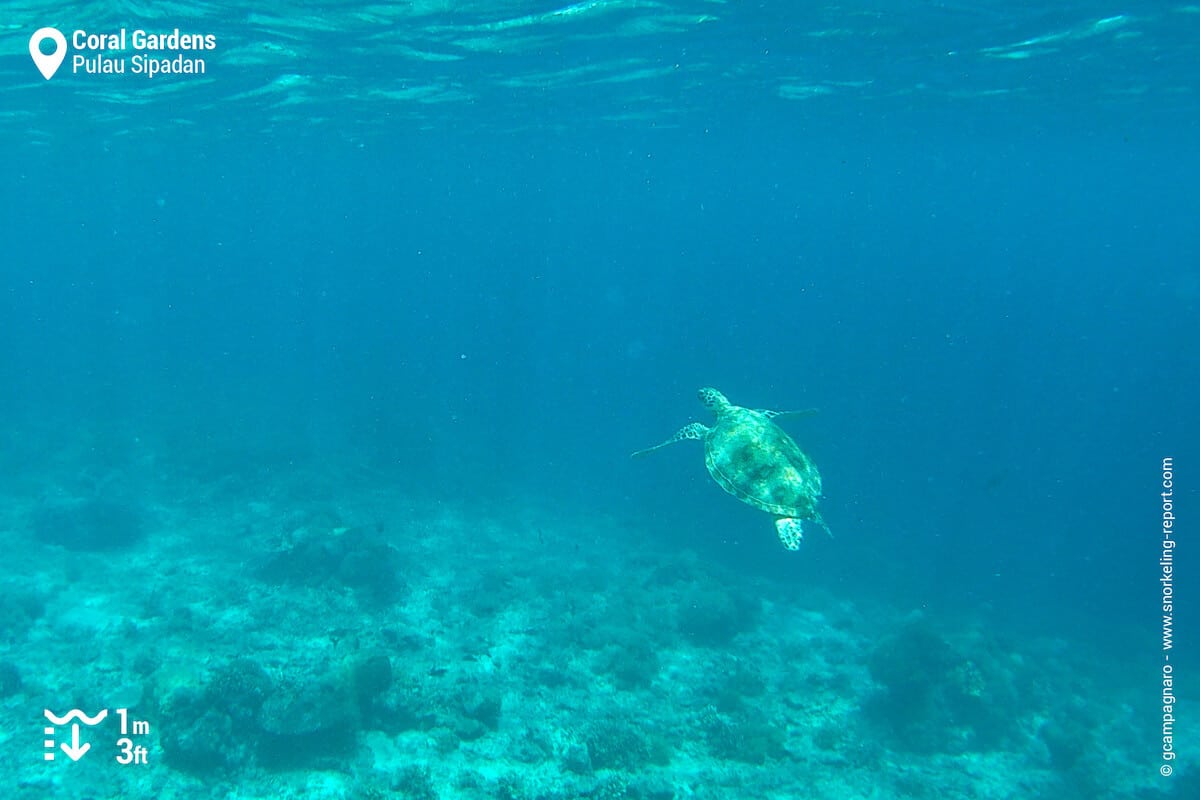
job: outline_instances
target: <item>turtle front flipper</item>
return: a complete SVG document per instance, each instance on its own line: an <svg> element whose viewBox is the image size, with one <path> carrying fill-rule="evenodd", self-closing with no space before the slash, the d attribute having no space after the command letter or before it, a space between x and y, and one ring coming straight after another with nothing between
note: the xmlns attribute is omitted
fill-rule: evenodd
<svg viewBox="0 0 1200 800"><path fill-rule="evenodd" d="M819 413L819 409L813 408L808 409L779 411L766 409L762 409L756 410L770 419L774 419L785 416L811 416Z"/></svg>
<svg viewBox="0 0 1200 800"><path fill-rule="evenodd" d="M666 446L684 440L701 440L708 434L710 429L706 426L700 423L692 423L680 429L674 436L658 445L637 451L631 454L634 457L642 456Z"/></svg>

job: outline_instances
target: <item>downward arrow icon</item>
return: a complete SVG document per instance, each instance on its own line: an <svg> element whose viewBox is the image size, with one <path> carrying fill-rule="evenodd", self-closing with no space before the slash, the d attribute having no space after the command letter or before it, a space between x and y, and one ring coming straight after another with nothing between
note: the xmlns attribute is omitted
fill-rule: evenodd
<svg viewBox="0 0 1200 800"><path fill-rule="evenodd" d="M84 743L81 747L79 740L79 723L72 724L72 741L70 745L64 743L60 745L61 749L74 761L78 761L90 748L90 743Z"/></svg>

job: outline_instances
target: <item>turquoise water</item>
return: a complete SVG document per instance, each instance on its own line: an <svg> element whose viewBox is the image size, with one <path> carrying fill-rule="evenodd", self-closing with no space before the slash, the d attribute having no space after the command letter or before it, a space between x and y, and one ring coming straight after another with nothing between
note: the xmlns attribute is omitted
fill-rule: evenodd
<svg viewBox="0 0 1200 800"><path fill-rule="evenodd" d="M0 544L0 784L12 798L891 798L1161 798L1197 796L1187 675L1200 671L1191 640L1187 530L1195 493L1200 185L1200 6L1161 4L586 2L582 4L421 1L400 4L18 3L1 23ZM776 421L820 471L827 536L803 508L805 541L785 550L769 515L724 493L705 470L704 444L692 440L631 460L689 423L717 424L695 393L708 385L745 408L818 411ZM1181 571L1163 584L1163 459L1170 458ZM64 33L63 62L48 80L30 58L30 36L44 26ZM151 51L133 41L178 30L205 48ZM1183 755L1164 757L1162 705L1178 692L1172 743ZM779 439L752 444L743 457L781 469ZM1172 650L1163 650L1165 586L1179 598ZM136 65L164 59L193 72L149 77Z"/></svg>

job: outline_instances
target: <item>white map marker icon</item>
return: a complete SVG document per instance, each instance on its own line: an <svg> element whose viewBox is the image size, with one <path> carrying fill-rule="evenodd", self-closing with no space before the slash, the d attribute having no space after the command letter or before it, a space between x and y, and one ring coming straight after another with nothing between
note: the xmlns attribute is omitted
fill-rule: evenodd
<svg viewBox="0 0 1200 800"><path fill-rule="evenodd" d="M64 35L57 29L50 27L45 27L36 31L32 36L29 43L30 54L35 64L46 80L50 79L56 72L65 58L67 47ZM47 37L55 41L55 49L53 53L47 54L41 52L40 45Z"/></svg>

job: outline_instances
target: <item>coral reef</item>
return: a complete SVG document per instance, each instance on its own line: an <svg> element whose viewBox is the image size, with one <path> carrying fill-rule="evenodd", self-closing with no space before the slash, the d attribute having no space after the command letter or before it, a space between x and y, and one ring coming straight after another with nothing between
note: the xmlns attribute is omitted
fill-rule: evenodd
<svg viewBox="0 0 1200 800"><path fill-rule="evenodd" d="M150 720L152 771L118 771L106 796L157 796L167 800L218 800L232 795L314 800L454 800L610 798L720 800L729 797L936 797L940 800L987 800L1030 795L1097 800L1155 796L1137 766L1145 731L1126 700L1097 712L1093 697L1112 697L1114 683L1080 653L1005 637L977 622L911 617L777 581L755 580L641 537L614 549L609 522L594 521L596 536L561 523L507 523L406 506L389 514L372 505L382 492L358 500L371 523L322 503L279 512L271 502L204 503L203 522L155 506L163 532L111 559L62 547L46 548L17 533L41 558L37 576L13 576L0 599L0 701L0 720L13 729L26 724L24 698L53 696L83 709L104 702ZM15 761L0 769L16 800L55 796L33 770ZM41 517L50 529L76 512L56 506ZM115 512L79 514L85 520L120 518ZM1071 692L1053 677L1071 672Z"/></svg>

